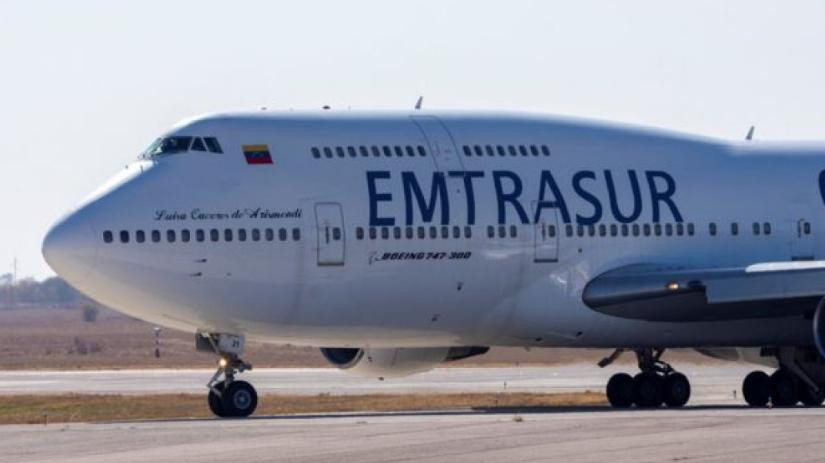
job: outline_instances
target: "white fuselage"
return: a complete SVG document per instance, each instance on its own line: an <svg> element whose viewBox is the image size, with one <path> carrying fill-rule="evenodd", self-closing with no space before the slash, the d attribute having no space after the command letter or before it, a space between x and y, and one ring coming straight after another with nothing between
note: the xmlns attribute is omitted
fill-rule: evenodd
<svg viewBox="0 0 825 463"><path fill-rule="evenodd" d="M796 317L717 322L657 323L616 318L593 311L581 302L584 285L601 273L627 264L652 263L721 267L822 256L820 172L825 164L825 147L746 142L733 144L638 128L521 114L415 113L262 112L208 116L179 124L167 136L216 137L224 152L191 151L140 159L93 195L52 230L43 248L50 265L73 285L104 304L154 323L186 330L233 333L268 342L349 347L487 346L491 345L612 347L739 346L810 344L810 322ZM249 164L242 147L266 145L273 164Z"/></svg>

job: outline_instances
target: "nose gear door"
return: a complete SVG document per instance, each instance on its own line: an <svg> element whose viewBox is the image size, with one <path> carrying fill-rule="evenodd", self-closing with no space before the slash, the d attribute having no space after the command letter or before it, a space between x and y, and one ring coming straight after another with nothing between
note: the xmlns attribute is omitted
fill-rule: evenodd
<svg viewBox="0 0 825 463"><path fill-rule="evenodd" d="M342 208L340 204L336 203L316 203L315 208L317 235L317 261L319 266L327 266L344 265L345 261L345 240Z"/></svg>

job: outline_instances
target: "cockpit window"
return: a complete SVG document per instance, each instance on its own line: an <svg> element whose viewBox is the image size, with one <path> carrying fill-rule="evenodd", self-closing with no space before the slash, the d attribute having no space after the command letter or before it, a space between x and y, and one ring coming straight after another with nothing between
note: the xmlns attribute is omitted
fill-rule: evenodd
<svg viewBox="0 0 825 463"><path fill-rule="evenodd" d="M186 152L190 150L195 151L218 153L223 153L216 137L171 136L169 137L163 137L156 140L141 154L140 158L149 158Z"/></svg>

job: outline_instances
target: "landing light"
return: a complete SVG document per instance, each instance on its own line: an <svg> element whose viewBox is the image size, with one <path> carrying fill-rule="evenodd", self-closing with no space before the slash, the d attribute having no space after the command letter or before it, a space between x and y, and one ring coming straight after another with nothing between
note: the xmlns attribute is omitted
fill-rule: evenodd
<svg viewBox="0 0 825 463"><path fill-rule="evenodd" d="M219 366L222 367L222 368L227 366L228 362L225 358L221 357L218 362Z"/></svg>
<svg viewBox="0 0 825 463"><path fill-rule="evenodd" d="M680 289L680 287L679 283L675 282L670 282L666 285L666 289L670 291L675 291L679 289Z"/></svg>

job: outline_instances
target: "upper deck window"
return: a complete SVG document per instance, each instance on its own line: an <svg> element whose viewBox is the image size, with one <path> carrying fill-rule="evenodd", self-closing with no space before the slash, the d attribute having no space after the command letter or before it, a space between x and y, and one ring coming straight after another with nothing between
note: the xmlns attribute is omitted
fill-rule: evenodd
<svg viewBox="0 0 825 463"><path fill-rule="evenodd" d="M221 147L215 137L169 136L171 137L163 137L156 140L143 152L142 157L153 157L172 154L182 153L190 150L197 151L208 151L214 153L222 153Z"/></svg>

